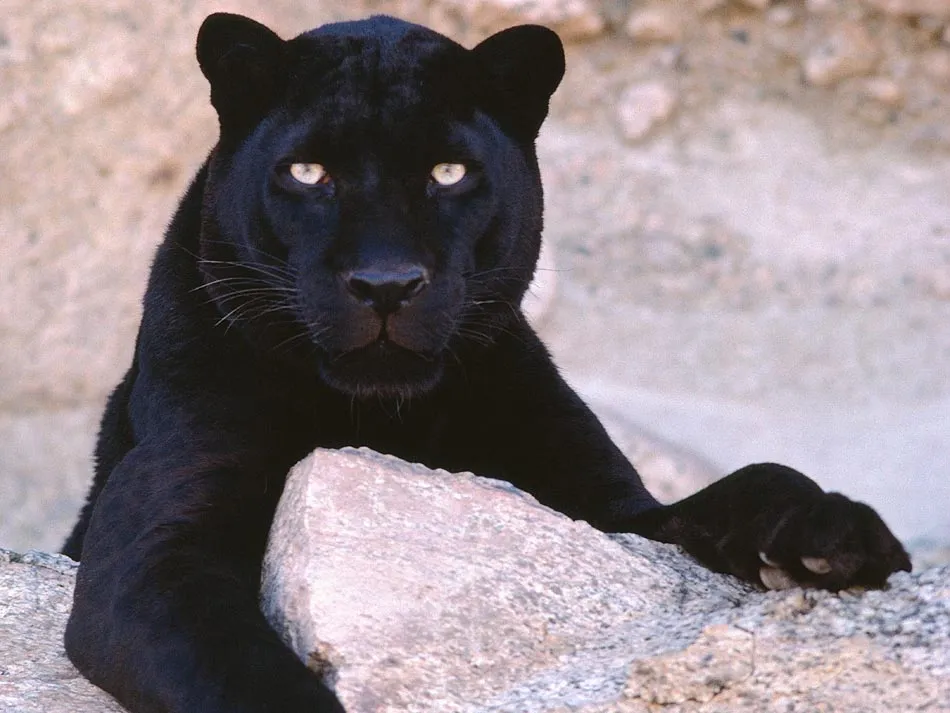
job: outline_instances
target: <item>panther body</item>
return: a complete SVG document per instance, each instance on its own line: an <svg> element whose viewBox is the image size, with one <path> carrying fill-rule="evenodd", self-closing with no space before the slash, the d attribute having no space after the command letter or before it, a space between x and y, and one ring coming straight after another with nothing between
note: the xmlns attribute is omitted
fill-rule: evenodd
<svg viewBox="0 0 950 713"><path fill-rule="evenodd" d="M204 21L196 50L220 121L220 139L184 196L153 264L133 364L107 404L97 447L95 480L86 507L63 551L81 561L65 646L79 669L135 713L337 713L343 709L329 688L286 649L257 610L257 593L267 532L288 469L314 448L362 445L435 467L505 478L552 507L608 531L625 531L679 544L709 567L761 583L780 572L790 581L832 589L858 584L880 586L894 569L909 569L908 556L871 508L823 490L797 471L770 463L746 467L682 502L661 508L585 404L565 383L519 308L540 251L543 200L534 142L565 66L557 35L539 26L521 26L496 34L469 50L426 28L386 17L325 26L286 41L247 17L217 13Z"/></svg>

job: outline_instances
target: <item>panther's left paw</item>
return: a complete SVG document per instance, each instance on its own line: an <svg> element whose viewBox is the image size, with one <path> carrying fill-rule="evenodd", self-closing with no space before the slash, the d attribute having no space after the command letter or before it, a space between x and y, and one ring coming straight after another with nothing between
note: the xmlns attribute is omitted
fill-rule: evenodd
<svg viewBox="0 0 950 713"><path fill-rule="evenodd" d="M776 519L773 527L760 535L758 552L761 563L759 578L764 586L770 589L783 589L795 586L804 586L836 591L852 587L883 587L892 572L911 571L912 566L907 552L872 508L837 493L824 493L810 502L793 504Z"/></svg>

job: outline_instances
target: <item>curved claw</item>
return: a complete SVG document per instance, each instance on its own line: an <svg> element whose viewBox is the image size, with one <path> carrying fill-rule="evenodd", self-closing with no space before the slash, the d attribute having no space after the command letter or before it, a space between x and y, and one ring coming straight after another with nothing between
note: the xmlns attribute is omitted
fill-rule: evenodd
<svg viewBox="0 0 950 713"><path fill-rule="evenodd" d="M804 567L815 574L822 575L829 573L833 568L826 558L810 557L802 557L801 560Z"/></svg>
<svg viewBox="0 0 950 713"><path fill-rule="evenodd" d="M789 589L798 586L796 582L782 569L775 567L762 567L759 571L760 578L763 584L767 589L774 590L780 590Z"/></svg>

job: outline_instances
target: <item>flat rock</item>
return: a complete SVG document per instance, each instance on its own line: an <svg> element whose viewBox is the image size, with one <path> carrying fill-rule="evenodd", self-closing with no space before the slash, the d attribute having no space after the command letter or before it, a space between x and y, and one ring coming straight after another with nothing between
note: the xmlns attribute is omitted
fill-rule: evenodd
<svg viewBox="0 0 950 713"><path fill-rule="evenodd" d="M314 452L293 470L278 512L265 565L263 607L275 627L304 660L327 677L351 713L472 713L533 712L642 713L661 705L677 711L794 710L902 710L950 699L950 568L892 577L890 591L835 595L819 592L756 593L733 579L708 572L671 547L628 535L609 537L546 508L510 485L470 475L433 471L364 449Z"/></svg>

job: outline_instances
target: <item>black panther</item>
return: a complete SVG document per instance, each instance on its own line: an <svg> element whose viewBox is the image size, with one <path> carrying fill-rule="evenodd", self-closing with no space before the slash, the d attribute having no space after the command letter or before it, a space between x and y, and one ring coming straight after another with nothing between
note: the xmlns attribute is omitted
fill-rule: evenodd
<svg viewBox="0 0 950 713"><path fill-rule="evenodd" d="M821 488L788 466L750 465L673 506L660 506L582 400L568 387L519 308L540 251L542 193L534 143L564 69L564 51L555 33L538 26L519 26L497 33L470 50L426 28L387 17L328 25L286 41L251 19L226 13L207 17L198 34L196 54L220 122L220 139L187 190L154 259L132 365L108 401L96 446L96 480L64 553L81 560L65 645L79 671L135 713L338 713L344 709L330 689L283 645L257 608L261 563L269 526L288 468L316 447L365 446L433 467L470 471L510 481L542 502L608 532L630 532L679 545L708 567L762 585L798 584L835 590L857 585L880 587L895 570L910 570L908 555L872 508Z"/></svg>

